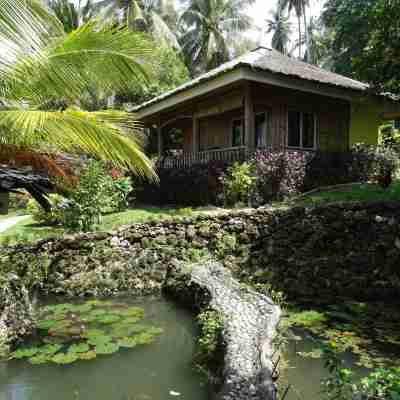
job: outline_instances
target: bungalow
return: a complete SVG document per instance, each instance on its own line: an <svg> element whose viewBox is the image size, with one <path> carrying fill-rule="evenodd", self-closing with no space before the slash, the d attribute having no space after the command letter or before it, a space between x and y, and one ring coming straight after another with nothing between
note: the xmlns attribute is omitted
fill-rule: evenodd
<svg viewBox="0 0 400 400"><path fill-rule="evenodd" d="M377 143L378 127L385 116L400 112L400 105L388 95L375 95L371 93L369 85L322 69L286 56L271 48L259 47L198 77L175 89L131 109L145 126L158 133L158 154L163 156L165 148L162 144L169 142L172 135L179 133L182 139L181 148L176 157L167 159L169 166L187 166L194 162L206 162L212 160L234 160L244 158L258 149L294 149L308 151L345 151L354 143L361 142L372 144Z"/></svg>

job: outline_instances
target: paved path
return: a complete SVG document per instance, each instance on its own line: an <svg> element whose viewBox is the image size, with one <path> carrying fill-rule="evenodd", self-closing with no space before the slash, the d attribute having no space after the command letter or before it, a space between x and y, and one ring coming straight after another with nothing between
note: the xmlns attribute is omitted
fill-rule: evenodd
<svg viewBox="0 0 400 400"><path fill-rule="evenodd" d="M0 221L0 233L4 232L5 231L15 225L21 221L30 217L29 215L23 215L25 216L21 216L11 217L7 219Z"/></svg>

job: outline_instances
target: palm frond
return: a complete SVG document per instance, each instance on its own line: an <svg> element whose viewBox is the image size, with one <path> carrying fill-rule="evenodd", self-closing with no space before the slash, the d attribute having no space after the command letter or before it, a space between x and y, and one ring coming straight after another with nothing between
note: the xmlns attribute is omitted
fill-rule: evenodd
<svg viewBox="0 0 400 400"><path fill-rule="evenodd" d="M68 151L76 150L93 155L101 159L110 160L118 167L131 169L140 176L145 176L152 179L156 179L151 163L142 151L137 138L141 131L140 126L130 114L120 111L87 112L75 109L69 109L65 111L10 110L0 111L0 144L12 145L44 150L46 144L50 144L59 150Z"/></svg>
<svg viewBox="0 0 400 400"><path fill-rule="evenodd" d="M32 55L28 54L20 58L13 70L9 75L5 85L12 88L8 94L8 98L17 101L39 104L43 103L50 98L64 98L72 101L76 100L87 87L94 85L105 91L130 89L133 80L146 78L146 69L151 52L151 46L146 38L142 35L131 31L126 28L112 28L108 26L99 27L95 21L91 21L78 29L63 37L56 40L54 44L48 46L38 54Z"/></svg>
<svg viewBox="0 0 400 400"><path fill-rule="evenodd" d="M159 39L162 43L164 45L173 47L175 49L180 50L180 46L175 34L171 30L164 20L158 13L153 11L151 13L152 25L153 37L158 41Z"/></svg>
<svg viewBox="0 0 400 400"><path fill-rule="evenodd" d="M0 0L0 42L2 45L2 55L0 65L0 76L5 75L19 56L27 51L31 54L41 50L49 41L53 36L60 36L64 33L61 23L36 0Z"/></svg>

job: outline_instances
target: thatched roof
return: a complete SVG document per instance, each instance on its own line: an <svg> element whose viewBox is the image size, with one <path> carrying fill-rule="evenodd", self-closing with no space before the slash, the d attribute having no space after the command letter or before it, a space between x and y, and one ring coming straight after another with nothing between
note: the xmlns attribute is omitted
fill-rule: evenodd
<svg viewBox="0 0 400 400"><path fill-rule="evenodd" d="M365 92L369 89L369 85L365 83L348 78L344 76L327 71L314 65L309 64L287 56L273 49L263 47L259 47L229 62L225 63L218 67L174 89L132 108L131 111L135 112L189 89L223 74L238 68L246 67L256 71L270 72L279 76L291 77L324 84L335 87L345 89L361 92Z"/></svg>

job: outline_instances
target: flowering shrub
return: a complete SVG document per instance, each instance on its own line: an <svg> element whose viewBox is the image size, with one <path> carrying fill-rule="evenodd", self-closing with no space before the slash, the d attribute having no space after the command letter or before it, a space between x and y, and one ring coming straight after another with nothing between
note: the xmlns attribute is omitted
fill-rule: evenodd
<svg viewBox="0 0 400 400"><path fill-rule="evenodd" d="M235 162L220 178L223 185L223 191L224 203L227 205L232 205L243 204L247 205L254 190L256 179L253 175L253 165L249 163L241 163Z"/></svg>
<svg viewBox="0 0 400 400"><path fill-rule="evenodd" d="M261 152L257 152L252 162L254 166L254 173L256 181L256 191L258 198L258 202L262 201L279 200L291 195L298 193L301 189L303 185L306 172L306 168L308 155L304 152L290 151L275 151Z"/></svg>

